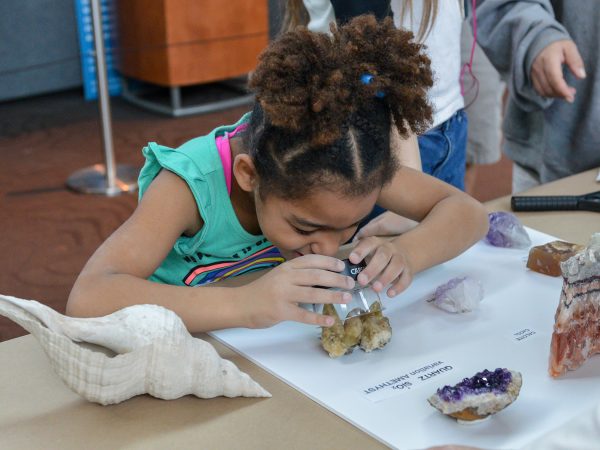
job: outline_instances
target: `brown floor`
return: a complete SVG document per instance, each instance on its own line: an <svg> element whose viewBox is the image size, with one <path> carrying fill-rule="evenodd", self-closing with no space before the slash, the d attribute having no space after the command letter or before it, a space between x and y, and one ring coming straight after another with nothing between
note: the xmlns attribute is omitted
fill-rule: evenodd
<svg viewBox="0 0 600 450"><path fill-rule="evenodd" d="M63 313L70 289L78 273L97 246L128 217L136 205L136 195L124 195L112 198L74 193L65 188L65 180L74 171L102 161L97 105L93 102L84 102L79 91L66 92L0 104L0 260L0 293L40 301ZM156 141L166 145L176 146L217 126L235 121L246 109L242 107L216 113L176 119L150 113L133 106L118 98L112 100L114 139L117 163L141 166L143 162L140 150L147 141ZM474 197L484 201L510 193L510 163L504 159L497 164L480 167ZM24 330L7 319L0 317L0 342L25 334Z"/></svg>

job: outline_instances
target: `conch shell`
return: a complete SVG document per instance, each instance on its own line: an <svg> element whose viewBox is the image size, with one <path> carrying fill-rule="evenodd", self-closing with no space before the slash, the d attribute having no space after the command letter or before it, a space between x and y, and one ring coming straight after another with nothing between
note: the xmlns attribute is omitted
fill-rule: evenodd
<svg viewBox="0 0 600 450"><path fill-rule="evenodd" d="M105 405L119 403L132 397L146 393L155 397L168 400L191 394L201 398L211 398L219 396L271 397L268 392L231 362L221 358L210 343L191 336L180 319L174 312L156 305L137 305L125 308L109 315L97 318L73 318L65 316L36 301L0 295L0 314L16 322L28 331L38 340L48 357L53 368L67 386L87 400ZM111 357L101 351L95 351L78 343L94 344L113 351L117 354Z"/></svg>

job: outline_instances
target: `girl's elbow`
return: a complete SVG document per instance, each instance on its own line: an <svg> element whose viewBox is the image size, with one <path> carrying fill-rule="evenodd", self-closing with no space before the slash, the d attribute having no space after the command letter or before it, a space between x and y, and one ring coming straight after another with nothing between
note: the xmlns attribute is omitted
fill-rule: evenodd
<svg viewBox="0 0 600 450"><path fill-rule="evenodd" d="M85 287L78 282L76 282L71 291L66 306L66 315L74 317L89 317L92 312L91 304L87 299L91 298Z"/></svg>
<svg viewBox="0 0 600 450"><path fill-rule="evenodd" d="M85 308L80 299L77 295L74 295L73 290L68 299L66 306L66 312L65 310L67 316L76 317L81 317L85 316Z"/></svg>

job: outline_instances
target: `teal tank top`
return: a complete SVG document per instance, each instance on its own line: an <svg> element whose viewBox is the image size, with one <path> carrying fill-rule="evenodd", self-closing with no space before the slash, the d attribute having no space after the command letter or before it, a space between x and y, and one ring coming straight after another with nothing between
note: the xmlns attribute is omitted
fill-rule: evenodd
<svg viewBox="0 0 600 450"><path fill-rule="evenodd" d="M240 125L247 122L249 117L249 113L241 118L235 125L218 127L207 135L193 139L175 149L153 143L149 143L143 150L146 161L139 175L139 198L141 199L152 181L162 169L166 169L178 175L187 183L195 199L199 213L204 222L202 229L194 236L178 238L169 254L149 279L154 281L172 285L198 286L252 271L277 265L285 260L278 251L263 235L252 235L242 227L236 216L228 194L222 163L215 142L216 137L232 131Z"/></svg>

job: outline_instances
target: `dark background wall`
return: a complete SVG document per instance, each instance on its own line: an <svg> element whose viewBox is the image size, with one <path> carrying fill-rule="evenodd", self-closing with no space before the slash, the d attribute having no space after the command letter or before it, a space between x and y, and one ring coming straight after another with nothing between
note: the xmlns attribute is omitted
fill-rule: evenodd
<svg viewBox="0 0 600 450"><path fill-rule="evenodd" d="M0 0L0 101L71 88L82 85L79 54L75 17L74 0Z"/></svg>
<svg viewBox="0 0 600 450"><path fill-rule="evenodd" d="M77 30L75 14L75 0L0 0L0 102L40 94L75 88L82 85ZM269 0L269 12L270 36L274 36L279 28L281 13L285 0Z"/></svg>

